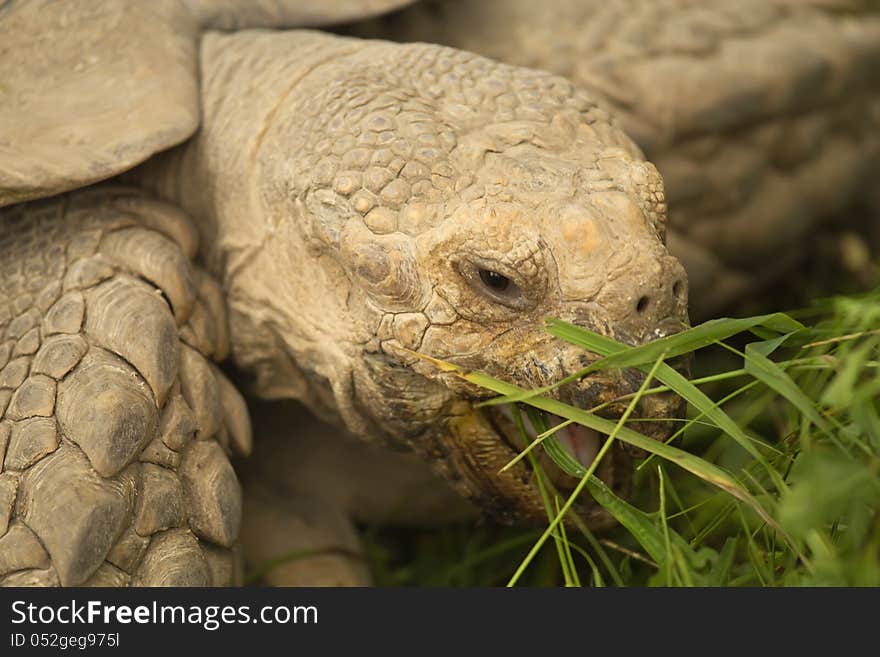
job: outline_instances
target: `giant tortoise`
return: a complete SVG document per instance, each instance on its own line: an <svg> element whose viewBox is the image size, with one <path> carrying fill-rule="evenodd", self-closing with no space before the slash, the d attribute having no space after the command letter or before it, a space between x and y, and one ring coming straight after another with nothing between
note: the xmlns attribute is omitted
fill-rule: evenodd
<svg viewBox="0 0 880 657"><path fill-rule="evenodd" d="M544 317L559 317L635 345L687 326L688 283L683 267L665 248L666 200L660 175L594 96L563 78L438 45L369 41L304 30L274 31L245 28L325 25L405 4L391 0L238 3L233 0L137 3L33 0L0 6L0 206L0 457L0 583L11 585L198 585L240 583L242 556L257 560L294 548L357 548L353 517L430 521L469 511L461 496L500 521L539 519L544 510L527 464L499 471L518 449L515 425L504 411L478 411L472 403L488 395L434 365L440 358L529 387L550 384L591 362L592 356L555 340L543 330ZM367 577L362 564L344 549L288 564L269 582L312 584L362 583ZM554 394L583 407L614 401L642 383L632 372L603 372L560 388ZM243 466L245 495L229 459L250 453L252 432L247 405L236 387L262 399L298 399L314 414L277 417L255 400L257 459ZM585 428L568 427L560 440L581 462L590 464L603 437ZM611 487L625 492L632 454L616 446L597 472ZM669 418L681 411L673 395L654 395L636 410L641 418ZM610 517L587 498L576 509L595 528L607 525ZM668 423L650 422L649 436L667 436ZM547 462L553 480L564 489L572 482ZM424 464L451 485L439 486ZM227 374L215 365L229 357Z"/></svg>

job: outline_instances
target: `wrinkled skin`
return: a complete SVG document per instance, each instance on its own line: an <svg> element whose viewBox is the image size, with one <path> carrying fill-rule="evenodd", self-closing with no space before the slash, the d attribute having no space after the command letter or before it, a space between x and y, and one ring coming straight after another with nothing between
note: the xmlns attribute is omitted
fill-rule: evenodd
<svg viewBox="0 0 880 657"><path fill-rule="evenodd" d="M208 266L221 278L229 300L234 358L254 379L253 392L268 398L297 398L363 438L412 448L493 515L504 519L541 517L542 509L526 464L498 474L520 442L508 423L473 409L472 401L488 396L419 356L446 360L524 386L552 384L595 358L548 336L543 327L545 317L558 317L634 344L678 330L687 323L687 284L684 271L663 245L666 212L661 179L632 143L586 95L552 75L505 66L465 53L431 46L357 42L309 33L243 35L207 35L202 44L204 129L189 145L146 166L138 175L165 196L180 202L200 223ZM556 393L563 399L585 408L635 390L640 378L617 372L595 375ZM618 489L626 484L626 454L617 450L599 472ZM651 417L668 417L680 411L676 398L659 398L638 412ZM579 510L596 525L608 520L585 500ZM663 423L652 423L658 438L668 431Z"/></svg>
<svg viewBox="0 0 880 657"><path fill-rule="evenodd" d="M663 175L670 209L668 245L671 253L682 260L691 281L691 316L696 322L730 312L742 313L743 302L752 302L770 284L792 274L796 267L814 268L823 251L835 250L826 233L854 229L867 236L879 215L868 211L880 166L880 75L880 15L875 4L842 0L560 0L544 3L527 0L427 0L376 20L357 23L347 31L362 36L440 43L485 55L507 63L550 71L597 95ZM765 293L772 307L809 301L786 293L777 286Z"/></svg>

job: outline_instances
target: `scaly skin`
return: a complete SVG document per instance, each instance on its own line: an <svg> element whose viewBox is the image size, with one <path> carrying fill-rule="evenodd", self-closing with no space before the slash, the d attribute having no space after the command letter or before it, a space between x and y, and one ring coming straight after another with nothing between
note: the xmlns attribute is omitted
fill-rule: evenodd
<svg viewBox="0 0 880 657"><path fill-rule="evenodd" d="M188 261L196 249L196 232L180 210L132 191L96 188L0 210L0 535L0 585L230 585L241 581L237 543L241 511L241 490L227 456L250 451L250 426L244 401L209 359L223 359L229 350L221 291Z"/></svg>
<svg viewBox="0 0 880 657"><path fill-rule="evenodd" d="M395 46L303 32L206 34L200 43L202 122L197 137L129 174L167 199L163 202L100 185L47 200L13 205L2 212L2 356L0 445L5 453L0 491L2 575L6 584L202 584L234 582L242 493L226 456L249 451L249 425L243 401L207 358L222 358L226 346L223 295L229 308L231 354L261 397L298 399L360 438L411 450L500 521L542 518L544 511L527 463L499 472L521 445L506 417L472 407L488 394L441 371L422 357L440 358L526 386L551 384L596 359L545 334L544 317L560 317L634 344L678 330L687 323L687 285L682 267L665 249L666 204L660 176L589 96L558 76L502 65L465 52L429 45ZM350 520L324 497L294 499L286 515L252 513L256 536L280 522L318 545L355 545ZM610 401L609 414L620 414L613 401L642 383L638 375L613 372L595 375L554 393L583 408ZM332 563L319 574L287 573L298 583L357 583L364 577L362 565ZM622 494L627 486L630 454L615 446L597 473ZM657 419L680 413L678 398L658 395L642 402L635 415ZM595 528L611 520L586 498L575 509ZM201 259L220 287L192 266L196 248L190 216L202 235ZM669 425L652 421L651 435L666 437ZM550 476L563 489L572 484L559 470ZM580 446L596 450L599 436L590 434Z"/></svg>
<svg viewBox="0 0 880 657"><path fill-rule="evenodd" d="M528 0L426 0L408 9L349 31L362 36L442 43L518 65L539 68L563 75L600 98L663 175L669 204L669 249L686 266L691 284L691 317L702 319L721 312L746 295L752 295L814 252L810 247L820 225L844 214L863 213L865 225L877 218L862 209L880 170L880 14L849 0L810 1L774 0L554 0L545 4Z"/></svg>
<svg viewBox="0 0 880 657"><path fill-rule="evenodd" d="M418 354L443 359L526 386L552 384L594 358L547 336L543 318L558 316L634 344L681 328L686 322L687 291L683 268L664 248L665 205L660 177L590 97L559 77L502 65L470 54L435 46L372 43L305 32L278 34L206 34L202 41L203 129L189 144L148 164L136 175L166 197L180 203L200 224L206 263L228 292L233 358L254 377L253 393L266 398L300 398L322 416L340 421L356 435L416 450L467 495L500 519L539 518L544 513L528 467L522 463L502 474L499 470L514 454L517 436L470 406L487 393L442 373ZM634 390L639 378L609 372L559 390L560 398L589 407ZM627 454L618 449L601 471L611 485L625 487ZM677 399L659 397L638 411L649 417L669 417L678 411ZM479 269L500 272L516 286L501 295L481 284ZM586 499L578 510L596 526L609 520ZM659 438L669 427L651 422Z"/></svg>

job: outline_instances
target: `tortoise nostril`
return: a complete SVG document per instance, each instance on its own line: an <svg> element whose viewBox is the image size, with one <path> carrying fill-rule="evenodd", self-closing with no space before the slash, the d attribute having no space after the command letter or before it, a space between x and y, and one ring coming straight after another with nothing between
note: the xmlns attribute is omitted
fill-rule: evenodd
<svg viewBox="0 0 880 657"><path fill-rule="evenodd" d="M650 304L650 300L648 296L643 296L639 298L639 299L636 305L636 312L640 314L645 312L649 305Z"/></svg>

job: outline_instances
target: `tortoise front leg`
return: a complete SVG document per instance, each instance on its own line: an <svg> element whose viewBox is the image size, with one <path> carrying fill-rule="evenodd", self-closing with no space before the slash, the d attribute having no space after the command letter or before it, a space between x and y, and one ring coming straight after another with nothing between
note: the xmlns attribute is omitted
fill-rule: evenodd
<svg viewBox="0 0 880 657"><path fill-rule="evenodd" d="M250 450L250 425L243 399L210 361L222 359L228 350L225 313L218 286L189 262L196 249L196 235L187 218L177 209L128 190L93 189L53 199L9 207L0 212L0 494L0 585L228 585L239 580L237 545L241 511L241 488L227 457Z"/></svg>
<svg viewBox="0 0 880 657"><path fill-rule="evenodd" d="M370 573L357 531L344 509L323 497L316 491L311 495L298 493L291 496L263 482L246 481L244 491L244 511L241 540L247 566L246 575L247 581L254 581L273 586L368 586L371 582Z"/></svg>
<svg viewBox="0 0 880 657"><path fill-rule="evenodd" d="M369 585L370 572L356 525L377 526L435 526L476 517L476 510L414 453L392 450L379 444L365 443L337 425L321 421L298 402L248 400L254 413L255 453L236 465L245 491L241 537L248 580L282 586Z"/></svg>
<svg viewBox="0 0 880 657"><path fill-rule="evenodd" d="M371 583L369 569L351 511L352 502L357 496L357 474L363 464L364 444L344 439L344 430L320 421L297 402L249 400L254 413L254 432L257 438L253 454L236 465L242 480L244 495L241 541L244 555L246 581L275 586L365 586Z"/></svg>

